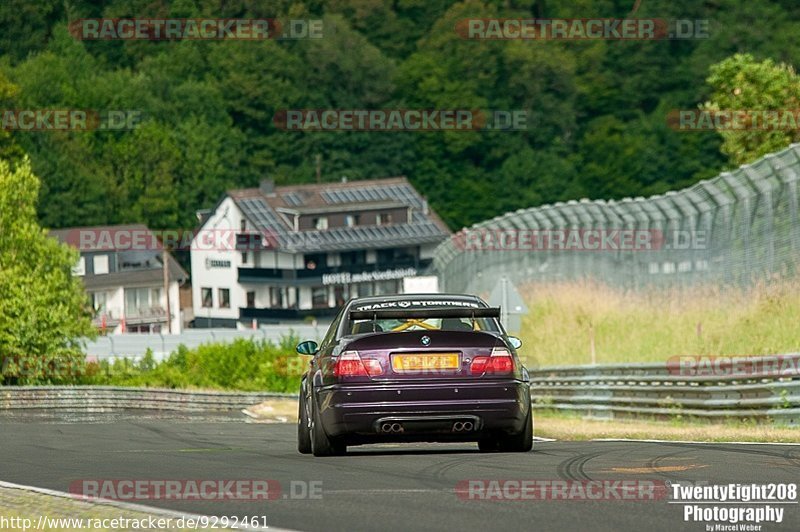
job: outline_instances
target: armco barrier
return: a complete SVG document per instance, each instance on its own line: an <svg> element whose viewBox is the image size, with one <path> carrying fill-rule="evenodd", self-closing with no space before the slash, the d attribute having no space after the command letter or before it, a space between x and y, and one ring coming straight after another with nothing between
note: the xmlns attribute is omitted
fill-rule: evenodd
<svg viewBox="0 0 800 532"><path fill-rule="evenodd" d="M128 410L147 410L193 412L214 412L237 411L273 398L282 398L295 399L297 395L265 392L230 392L160 389L95 386L0 386L0 411L51 411L59 413L76 412L114 412Z"/></svg>
<svg viewBox="0 0 800 532"><path fill-rule="evenodd" d="M644 417L667 418L678 416L711 420L746 419L790 425L800 425L800 375L781 376L769 373L702 375L683 375L663 364L625 364L545 367L529 371L531 378L531 392L535 408L578 413L599 418L630 417ZM781 355L796 361L800 365L800 354Z"/></svg>

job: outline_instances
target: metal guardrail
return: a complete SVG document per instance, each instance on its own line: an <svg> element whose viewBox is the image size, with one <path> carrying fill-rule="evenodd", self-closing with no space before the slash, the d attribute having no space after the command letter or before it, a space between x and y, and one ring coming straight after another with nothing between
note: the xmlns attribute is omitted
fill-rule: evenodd
<svg viewBox="0 0 800 532"><path fill-rule="evenodd" d="M800 426L800 374L779 375L769 372L745 374L691 375L675 375L675 369L663 364L613 364L601 365L548 367L530 370L531 394L535 408L580 413L602 418L637 417L673 418L679 416L713 420L736 419L750 419ZM118 411L134 409L193 412L227 411L239 410L272 398L294 399L297 395L266 392L229 392L96 386L0 386L0 411L56 410L60 412L79 411ZM782 355L782 359L793 361L795 367L800 367L800 354Z"/></svg>
<svg viewBox="0 0 800 532"><path fill-rule="evenodd" d="M51 410L59 413L74 412L114 412L128 410L147 410L193 412L213 412L236 411L275 398L295 399L297 395L266 392L229 392L98 386L9 386L0 388L0 411L14 411Z"/></svg>
<svg viewBox="0 0 800 532"><path fill-rule="evenodd" d="M531 378L531 393L535 408L579 413L600 418L637 417L673 418L677 416L714 420L735 419L751 419L789 425L800 425L800 374L783 375L763 371L746 374L733 372L708 375L684 375L665 364L615 364L603 365L545 367L529 371ZM784 360L793 361L795 367L800 366L800 354L781 355Z"/></svg>

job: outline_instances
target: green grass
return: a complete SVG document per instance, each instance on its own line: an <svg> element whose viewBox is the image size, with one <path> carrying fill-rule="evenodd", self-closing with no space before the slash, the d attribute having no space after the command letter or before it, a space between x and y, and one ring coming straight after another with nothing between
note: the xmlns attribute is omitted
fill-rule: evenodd
<svg viewBox="0 0 800 532"><path fill-rule="evenodd" d="M521 290L531 311L522 321L521 337L524 343L521 354L530 367L553 365L632 362L662 362L672 356L687 355L753 355L795 352L800 350L800 282L783 281L745 291L724 291L718 288L700 287L640 292L626 292L591 282L528 285Z"/></svg>
<svg viewBox="0 0 800 532"><path fill-rule="evenodd" d="M758 423L752 419L732 419L717 423L711 423L706 420L681 418L673 418L668 420L643 417L634 419L618 418L611 420L592 419L582 415L548 410L536 410L534 415L535 425L534 434L539 437L554 438L560 440L579 441L608 438L648 439L720 442L740 441L782 443L796 443L800 441L800 427L786 426Z"/></svg>

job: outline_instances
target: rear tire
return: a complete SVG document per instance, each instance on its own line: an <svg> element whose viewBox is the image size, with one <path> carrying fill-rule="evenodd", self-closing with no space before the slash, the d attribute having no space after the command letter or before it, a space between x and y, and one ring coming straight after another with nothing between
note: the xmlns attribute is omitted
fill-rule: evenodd
<svg viewBox="0 0 800 532"><path fill-rule="evenodd" d="M504 435L498 438L498 450L502 452L528 452L532 450L533 446L533 437L532 410L529 405L528 412L523 430L519 433L510 435Z"/></svg>
<svg viewBox="0 0 800 532"><path fill-rule="evenodd" d="M297 432L297 445L298 451L302 454L308 454L312 453L312 448L310 430L310 418L308 414L308 403L305 394L301 386L299 401L298 423Z"/></svg>
<svg viewBox="0 0 800 532"><path fill-rule="evenodd" d="M311 419L310 434L311 446L313 455L318 457L342 455L346 453L346 446L340 438L331 438L325 433L318 410L315 406L312 395L309 401L311 405Z"/></svg>
<svg viewBox="0 0 800 532"><path fill-rule="evenodd" d="M481 452L528 452L532 450L533 446L533 440L532 409L529 407L523 430L516 434L498 434L484 438L478 441L478 447Z"/></svg>
<svg viewBox="0 0 800 532"><path fill-rule="evenodd" d="M478 441L478 447L480 452L496 452L498 449L498 442L496 438L492 437L487 437L489 438L484 438Z"/></svg>

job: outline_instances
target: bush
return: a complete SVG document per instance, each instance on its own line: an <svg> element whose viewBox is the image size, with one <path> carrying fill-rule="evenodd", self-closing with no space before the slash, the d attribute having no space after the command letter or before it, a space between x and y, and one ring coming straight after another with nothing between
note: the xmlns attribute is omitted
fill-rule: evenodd
<svg viewBox="0 0 800 532"><path fill-rule="evenodd" d="M197 388L227 390L254 391L298 392L299 381L307 359L294 353L294 346L298 340L295 336L287 336L277 345L266 340L238 339L230 343L214 343L204 344L192 350L181 344L166 360L156 363L150 349L137 364L128 359L118 359L112 362L102 361L98 364L92 364L92 371L81 376L79 383L84 384L178 388Z"/></svg>

